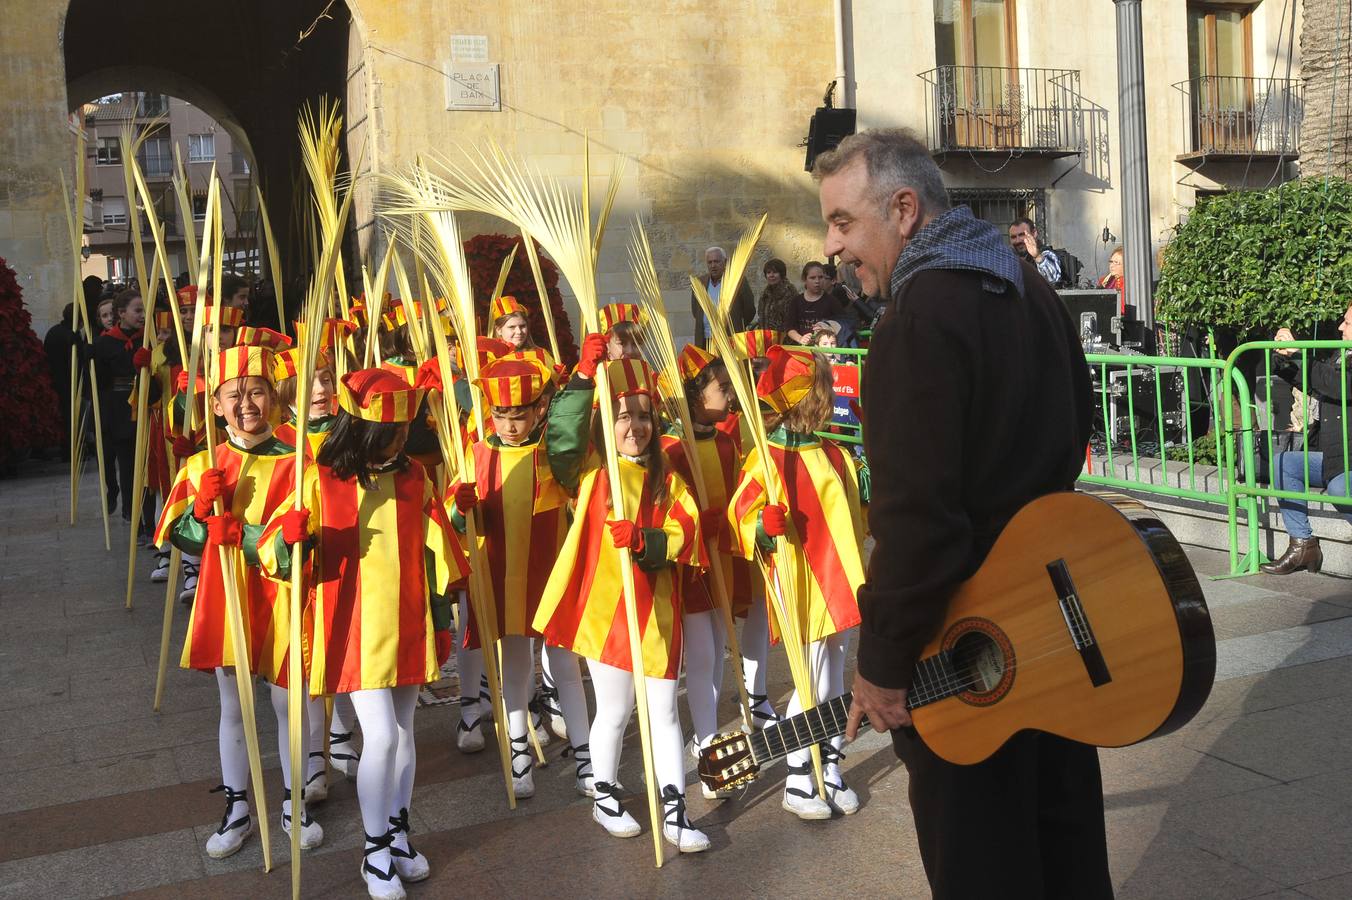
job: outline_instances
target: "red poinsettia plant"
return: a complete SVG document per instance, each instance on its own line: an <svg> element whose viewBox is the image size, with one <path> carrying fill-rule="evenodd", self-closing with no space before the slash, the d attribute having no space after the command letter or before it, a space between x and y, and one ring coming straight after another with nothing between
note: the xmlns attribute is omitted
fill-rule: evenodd
<svg viewBox="0 0 1352 900"><path fill-rule="evenodd" d="M540 299L521 236L509 237L503 234L476 235L465 243L464 247L472 284L477 315L487 328L490 300L503 262L515 246L519 248L505 284L503 293L514 297L530 311L531 336L537 346L549 349L547 326L540 308ZM559 273L553 262L541 254L540 266L554 321L562 363L570 367L577 363L578 353L575 336L558 287Z"/></svg>
<svg viewBox="0 0 1352 900"><path fill-rule="evenodd" d="M32 450L54 447L61 443L60 408L52 383L43 346L33 331L31 314L26 310L15 271L0 257L0 469L13 466Z"/></svg>

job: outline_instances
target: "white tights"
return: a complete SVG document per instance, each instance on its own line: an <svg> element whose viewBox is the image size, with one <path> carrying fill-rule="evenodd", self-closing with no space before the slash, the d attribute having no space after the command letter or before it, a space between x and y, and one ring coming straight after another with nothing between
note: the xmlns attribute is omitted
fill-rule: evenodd
<svg viewBox="0 0 1352 900"><path fill-rule="evenodd" d="M218 736L221 763L222 783L235 790L243 790L249 783L249 762L236 677L234 669L218 668L215 671L221 708ZM291 781L287 689L269 684L272 704L277 722L279 756L284 788L291 789ZM322 698L302 704L302 755L307 754L313 738L309 732L313 721L323 721ZM307 776L317 770L316 764L307 767Z"/></svg>
<svg viewBox="0 0 1352 900"><path fill-rule="evenodd" d="M753 599L743 624L740 647L743 677L747 692L752 698L753 707L758 705L768 710L769 702L758 699L767 696L766 677L769 652L769 636L768 609L763 598L758 597Z"/></svg>
<svg viewBox="0 0 1352 900"><path fill-rule="evenodd" d="M559 647L545 645L543 658L559 696L559 704L566 726L569 743L574 749L586 747L589 743L589 720L586 696L581 677L579 658L569 650Z"/></svg>
<svg viewBox="0 0 1352 900"><path fill-rule="evenodd" d="M596 782L617 783L622 740L635 704L633 673L590 659L589 666L597 709L590 731L591 758ZM659 788L672 785L683 795L685 790L685 772L682 734L677 711L677 681L646 676L645 681L650 719L654 767Z"/></svg>
<svg viewBox="0 0 1352 900"><path fill-rule="evenodd" d="M724 622L718 609L703 612L683 614L683 648L687 701L696 740L701 746L718 731L718 706L723 676L724 654L726 639Z"/></svg>
<svg viewBox="0 0 1352 900"><path fill-rule="evenodd" d="M363 827L366 834L374 837L384 835L390 828L390 818L410 806L416 763L413 720L418 694L417 684L391 688L359 690L349 694L363 733L363 751L357 775L357 792ZM389 864L389 849L380 849L369 858L373 866L387 871ZM402 831L397 833L394 844L402 849L407 849L407 837Z"/></svg>
<svg viewBox="0 0 1352 900"><path fill-rule="evenodd" d="M852 629L809 644L808 661L818 704L839 696L844 692L844 670L849 636ZM789 774L785 785L810 792L813 779L811 772L811 747L790 753L786 761L789 767L796 767L801 772L805 767L809 774ZM795 715L803 710L802 700L795 690L786 712L787 717ZM830 780L838 780L838 763L824 758L824 768L831 770ZM843 745L843 736L837 736L829 741L830 747L837 753ZM835 753L828 753L828 757L834 757Z"/></svg>

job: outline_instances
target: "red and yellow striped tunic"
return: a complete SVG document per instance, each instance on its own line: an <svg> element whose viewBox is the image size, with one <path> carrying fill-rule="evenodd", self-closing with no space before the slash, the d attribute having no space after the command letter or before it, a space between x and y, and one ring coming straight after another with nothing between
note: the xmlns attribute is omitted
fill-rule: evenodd
<svg viewBox="0 0 1352 900"><path fill-rule="evenodd" d="M593 453L581 478L575 515L535 616L534 627L548 643L632 672L629 640L619 560L605 521L618 518L610 508L610 487L606 469ZM680 585L676 567L665 563L705 567L708 563L699 536L697 503L678 473L666 473L667 501L659 507L653 502L643 465L621 457L619 464L624 503L624 517L644 528L660 531L663 537L649 541L642 554L635 554L634 578L644 671L650 677L676 679L681 663Z"/></svg>
<svg viewBox="0 0 1352 900"><path fill-rule="evenodd" d="M317 456L320 448L327 437L335 417L327 416L318 420L312 419L307 424L307 459L314 460ZM278 425L274 431L277 438L283 442L295 446L297 434L294 416L293 418Z"/></svg>
<svg viewBox="0 0 1352 900"><path fill-rule="evenodd" d="M193 505L202 473L212 467L224 471L223 507L244 526L242 547L226 551L233 562L245 633L249 645L249 670L280 686L286 686L289 617L289 588L263 577L254 548L263 527L277 509L287 507L295 489L294 450L272 437L248 451L224 440L216 445L214 461L204 449L188 459L179 471L165 503L155 536L156 544L170 538L184 552L201 555L198 584L181 659L183 668L206 670L235 665L235 654L226 617L225 585L217 546L208 542L205 524L193 518Z"/></svg>
<svg viewBox="0 0 1352 900"><path fill-rule="evenodd" d="M735 441L729 434L716 430L708 435L696 436L695 441L706 492L705 510L726 510L740 476L741 456ZM748 562L742 558L736 537L724 527L718 538L718 562L723 572L723 581L735 614L744 616L751 602L751 572ZM684 611L688 613L705 612L716 608L715 587L712 570L706 571L683 567L682 594ZM662 447L671 465L696 495L693 474L684 443L676 432L662 435Z"/></svg>
<svg viewBox="0 0 1352 900"><path fill-rule="evenodd" d="M310 511L309 528L317 542L307 579L315 591L310 693L317 695L427 683L438 678L430 596L441 593L468 572L465 556L422 465L410 460L407 468L374 474L369 491L355 479L339 480L327 466L306 467L303 506ZM259 558L263 569L276 579L289 574L290 556L279 548L280 520L272 520L259 543Z"/></svg>
<svg viewBox="0 0 1352 900"><path fill-rule="evenodd" d="M541 598L562 547L567 530L568 495L553 477L543 441L517 447L505 445L496 437L474 443L471 449L482 529L477 538L488 568L483 583L495 605L498 636L515 635L539 637L533 623ZM465 634L465 647L477 648L480 643L472 608ZM448 493L453 496L460 482L456 481Z"/></svg>
<svg viewBox="0 0 1352 900"><path fill-rule="evenodd" d="M860 624L856 592L864 580L862 516L857 478L851 459L837 446L813 436L794 433L781 428L769 434L769 452L778 481L780 500L789 510L785 548L769 555L771 575L791 580L799 608L794 611L806 642L820 640ZM759 451L753 447L743 465L741 479L728 513L743 557L755 558L761 511L767 502ZM773 637L780 639L773 608L770 617Z"/></svg>

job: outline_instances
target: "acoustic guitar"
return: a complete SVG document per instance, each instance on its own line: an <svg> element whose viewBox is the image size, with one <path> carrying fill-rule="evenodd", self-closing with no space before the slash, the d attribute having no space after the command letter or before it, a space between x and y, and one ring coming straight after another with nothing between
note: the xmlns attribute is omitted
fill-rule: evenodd
<svg viewBox="0 0 1352 900"><path fill-rule="evenodd" d="M1189 721L1206 701L1215 677L1215 640L1210 616L1196 575L1176 539L1149 508L1123 495L1067 492L1044 496L1026 505L1006 525L980 569L957 589L949 604L946 619L918 662L907 701L915 727L930 750L950 762L967 765L987 759L1017 732L1033 729L1100 746L1119 747L1171 732ZM719 734L701 754L698 774L715 791L751 780L769 761L843 733L851 697L847 694L755 734Z"/></svg>

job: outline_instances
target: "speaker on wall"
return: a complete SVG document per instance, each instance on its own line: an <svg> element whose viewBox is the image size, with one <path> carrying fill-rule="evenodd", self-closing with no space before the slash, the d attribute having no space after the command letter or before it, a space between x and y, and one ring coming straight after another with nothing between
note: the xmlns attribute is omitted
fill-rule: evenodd
<svg viewBox="0 0 1352 900"><path fill-rule="evenodd" d="M851 108L819 107L810 120L805 163L805 170L811 172L817 155L835 148L844 138L855 133L856 125L856 110Z"/></svg>

